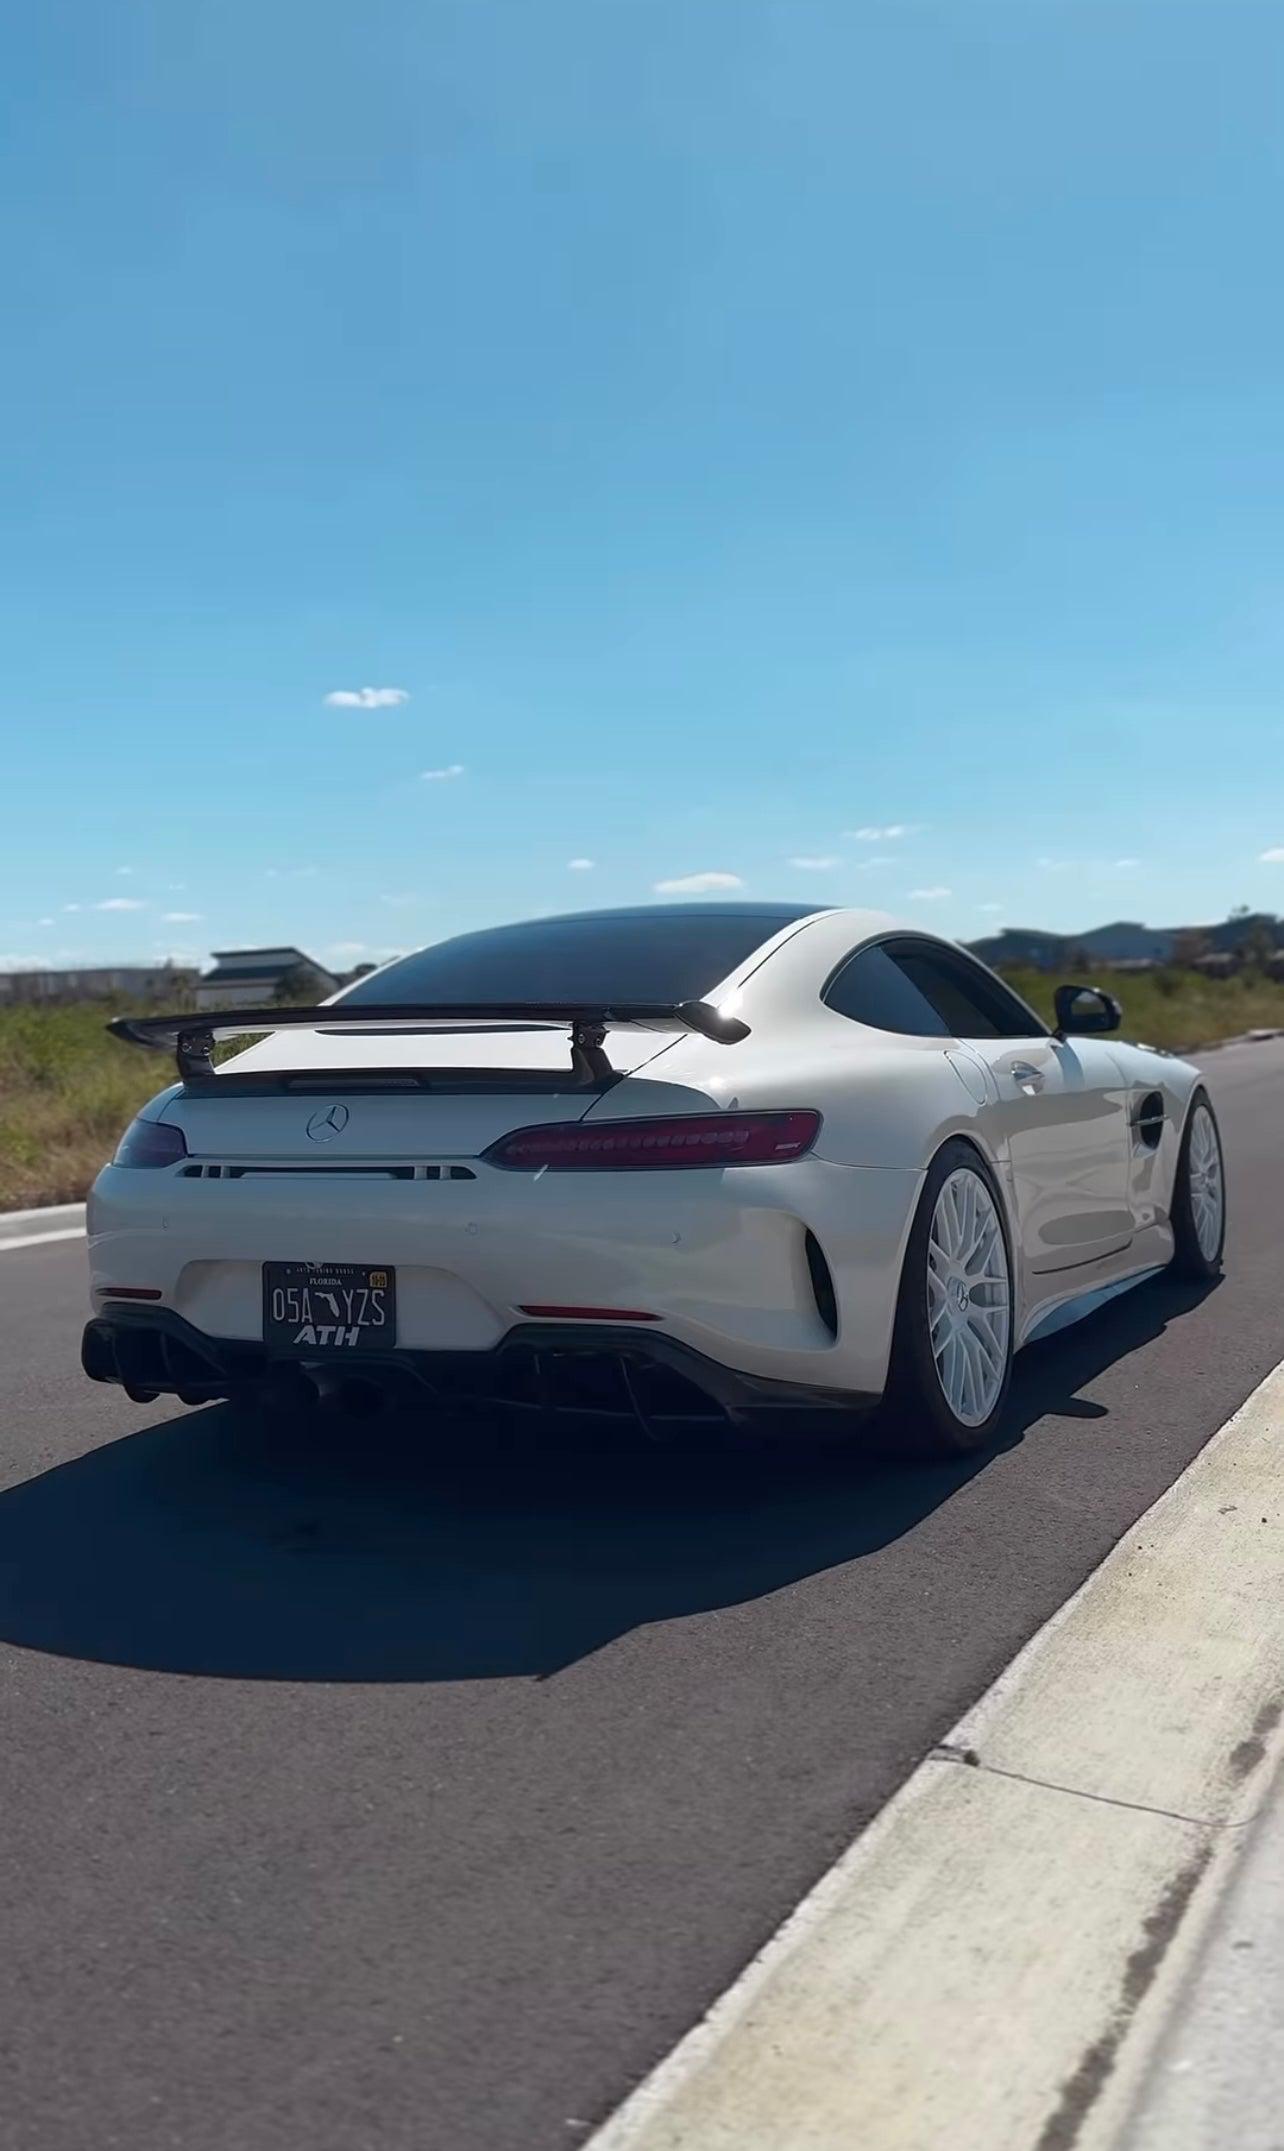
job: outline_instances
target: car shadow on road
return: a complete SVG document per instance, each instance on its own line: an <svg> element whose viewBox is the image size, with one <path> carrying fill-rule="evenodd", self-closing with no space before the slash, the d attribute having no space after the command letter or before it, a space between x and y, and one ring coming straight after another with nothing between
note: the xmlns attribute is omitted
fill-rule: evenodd
<svg viewBox="0 0 1284 2151"><path fill-rule="evenodd" d="M183 1414L116 1440L0 1495L0 1640L62 1656L205 1676L323 1681L432 1681L550 1674L638 1626L742 1602L824 1569L875 1553L914 1528L1052 1413L1061 1439L1104 1410L1074 1396L1105 1366L1157 1335L1203 1294L1171 1288L1139 1292L1019 1360L1008 1443L980 1459L911 1467L847 1450L746 1452L722 1442L659 1446L609 1423L432 1428L400 1418L358 1423L321 1414L268 1426L225 1405Z"/></svg>

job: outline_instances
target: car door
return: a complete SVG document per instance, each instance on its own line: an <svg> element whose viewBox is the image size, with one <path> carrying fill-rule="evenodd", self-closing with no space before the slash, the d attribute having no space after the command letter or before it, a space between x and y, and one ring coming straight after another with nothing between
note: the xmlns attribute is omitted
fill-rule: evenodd
<svg viewBox="0 0 1284 2151"><path fill-rule="evenodd" d="M1055 1039L1022 1001L982 966L946 945L908 939L886 949L985 1070L989 1101L983 1112L995 1153L1009 1163L1024 1258L1033 1273L1048 1273L1088 1266L1127 1246L1133 1230L1130 1190L1129 1090L1117 1061L1100 1039Z"/></svg>

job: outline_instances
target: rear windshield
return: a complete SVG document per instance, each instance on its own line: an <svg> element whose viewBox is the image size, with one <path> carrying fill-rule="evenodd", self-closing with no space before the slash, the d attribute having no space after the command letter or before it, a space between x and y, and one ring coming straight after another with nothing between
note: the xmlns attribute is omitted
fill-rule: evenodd
<svg viewBox="0 0 1284 2151"><path fill-rule="evenodd" d="M669 1003L703 997L768 939L809 911L783 907L750 913L673 911L578 915L519 924L462 935L400 959L343 995L346 1004L646 1001Z"/></svg>

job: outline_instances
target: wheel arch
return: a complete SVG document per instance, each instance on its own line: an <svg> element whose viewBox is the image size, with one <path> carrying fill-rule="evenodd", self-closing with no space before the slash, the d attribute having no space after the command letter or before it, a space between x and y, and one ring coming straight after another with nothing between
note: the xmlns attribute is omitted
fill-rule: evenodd
<svg viewBox="0 0 1284 2151"><path fill-rule="evenodd" d="M1002 1162L988 1153L971 1127L964 1129L955 1128L941 1133L925 1165L918 1195L901 1249L897 1283L898 1296L903 1279L913 1221L926 1198L932 1171L945 1149L953 1145L960 1145L970 1150L987 1169L998 1195L1001 1222L1005 1238L1014 1299L1024 1299L1023 1287L1018 1257L1020 1238L1009 1175Z"/></svg>
<svg viewBox="0 0 1284 2151"><path fill-rule="evenodd" d="M1184 1151L1189 1124L1197 1105L1203 1103L1209 1108L1217 1127L1220 1141L1220 1122L1202 1074L1198 1074L1192 1083L1182 1105L1180 1116L1174 1118L1175 1143L1167 1193L1170 1206L1176 1191L1176 1177Z"/></svg>
<svg viewBox="0 0 1284 2151"><path fill-rule="evenodd" d="M911 1453L940 1455L970 1452L990 1437L1003 1412L1016 1347L1019 1282L1014 1260L1014 1242L1009 1193L1002 1168L973 1134L942 1129L927 1161L897 1278L896 1317L884 1404L890 1410ZM906 1289L915 1282L906 1265L916 1249L926 1264L929 1209L953 1171L966 1168L971 1162L991 1193L1008 1263L1009 1289L1006 1364L986 1420L960 1423L954 1404L946 1391L931 1339L928 1297ZM904 1415L908 1406L920 1423L917 1433ZM945 1151L956 1148L956 1158L946 1161Z"/></svg>
<svg viewBox="0 0 1284 2151"><path fill-rule="evenodd" d="M999 1193L1004 1227L1008 1238L1009 1261L1013 1258L1014 1235L1016 1228L1012 1190L1009 1183L1009 1172L1003 1160L989 1153L973 1127L954 1129L942 1135L928 1161L923 1184L937 1159L950 1144L961 1144L970 1149L987 1168Z"/></svg>

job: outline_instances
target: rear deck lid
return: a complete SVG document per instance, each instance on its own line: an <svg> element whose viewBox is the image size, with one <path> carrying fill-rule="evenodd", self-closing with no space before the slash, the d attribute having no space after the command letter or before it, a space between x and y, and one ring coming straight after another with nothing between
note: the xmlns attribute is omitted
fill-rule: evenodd
<svg viewBox="0 0 1284 2151"><path fill-rule="evenodd" d="M372 1161L405 1162L475 1157L501 1136L523 1125L580 1118L604 1093L574 1082L565 1031L540 1028L378 1033L373 1010L371 1033L297 1031L275 1034L226 1062L216 1075L175 1095L162 1117L181 1128L194 1159L310 1163L320 1170ZM621 1028L607 1030L604 1048L620 1075L635 1072L671 1047L674 1037Z"/></svg>

